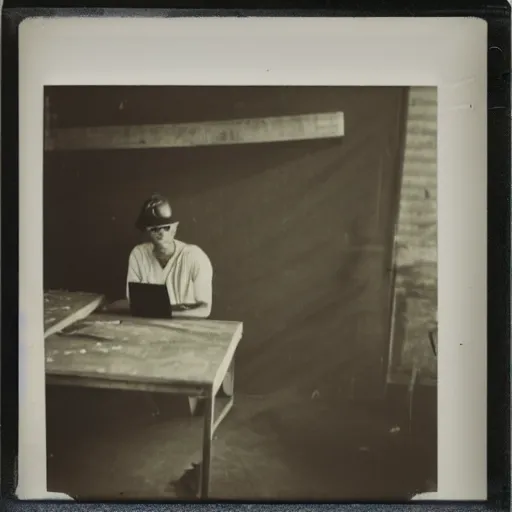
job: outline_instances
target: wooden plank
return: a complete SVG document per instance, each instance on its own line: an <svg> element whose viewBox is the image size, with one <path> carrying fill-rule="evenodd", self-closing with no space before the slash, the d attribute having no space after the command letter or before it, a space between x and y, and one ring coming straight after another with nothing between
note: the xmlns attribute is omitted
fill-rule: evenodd
<svg viewBox="0 0 512 512"><path fill-rule="evenodd" d="M48 291L44 293L44 334L45 338L59 331L88 316L100 306L104 299L103 295L79 292L55 291Z"/></svg>
<svg viewBox="0 0 512 512"><path fill-rule="evenodd" d="M410 117L416 119L414 120L423 119L429 122L437 122L437 105L429 103L424 103L420 104L416 103L409 106L409 113Z"/></svg>
<svg viewBox="0 0 512 512"><path fill-rule="evenodd" d="M407 146L406 144L404 160L404 165L408 165L413 163L418 164L426 164L437 165L437 150L432 148L425 150L417 150L416 148Z"/></svg>
<svg viewBox="0 0 512 512"><path fill-rule="evenodd" d="M418 336L414 339L410 336L411 312L403 311L399 313L394 309L393 313L388 362L387 383L392 384L407 385L410 380L412 371L415 367L421 370L421 376L419 384L433 386L437 385L437 360L436 353L432 348L429 338L429 331L436 328L436 319L429 318L416 330L421 342L418 344ZM401 323L405 321L405 333L398 333L394 326L396 321ZM422 301L426 299L406 299L406 303ZM394 303L395 303L399 294L395 294Z"/></svg>
<svg viewBox="0 0 512 512"><path fill-rule="evenodd" d="M232 396L230 397L216 397L215 400L214 421L213 428L213 433L215 433L217 429L222 422L225 418L232 408L234 404L234 397Z"/></svg>
<svg viewBox="0 0 512 512"><path fill-rule="evenodd" d="M410 98L415 99L419 97L423 98L427 98L437 102L437 87L429 86L414 86L410 88Z"/></svg>
<svg viewBox="0 0 512 512"><path fill-rule="evenodd" d="M409 187L420 187L422 186L428 188L433 187L431 188L437 187L437 176L433 176L429 175L419 176L418 175L410 176L408 175L403 177L403 188Z"/></svg>
<svg viewBox="0 0 512 512"><path fill-rule="evenodd" d="M437 139L437 127L436 123L432 122L414 121L415 122L410 121L407 128L408 136L417 135L427 136L432 137Z"/></svg>
<svg viewBox="0 0 512 512"><path fill-rule="evenodd" d="M435 302L426 298L407 298L406 315L406 330L401 353L399 366L409 369L416 367L421 370L422 374L433 376L437 375L437 357L430 343L429 332L437 328L437 314Z"/></svg>
<svg viewBox="0 0 512 512"><path fill-rule="evenodd" d="M433 243L437 243L437 222L433 222L426 224L418 225L414 223L412 218L408 217L400 220L404 223L400 227L400 229L397 233L397 241L401 238L400 242L404 244L420 246L426 243L430 246Z"/></svg>
<svg viewBox="0 0 512 512"><path fill-rule="evenodd" d="M403 214L412 215L416 214L421 215L425 213L437 215L437 202L430 200L433 199L429 196L427 201L425 194L419 199L411 200L407 198L402 197L400 205L400 212Z"/></svg>
<svg viewBox="0 0 512 512"><path fill-rule="evenodd" d="M437 107L437 97L434 95L430 97L426 97L423 93L417 94L411 94L410 99L410 106L416 106L421 107L419 106L430 107L436 109Z"/></svg>
<svg viewBox="0 0 512 512"><path fill-rule="evenodd" d="M392 324L388 362L388 383L408 384L413 368L419 369L422 382L436 383L437 361L429 341L429 331L436 319L437 309L437 223L437 95L435 89L411 88L409 103L406 141L405 146L399 218L394 240L398 244L394 256L395 274L393 303L400 301L400 311L394 310Z"/></svg>
<svg viewBox="0 0 512 512"><path fill-rule="evenodd" d="M416 148L416 146L427 143L431 149L435 149L437 142L437 135L438 134L423 130L419 130L411 131L408 125L406 138L408 146L412 148Z"/></svg>
<svg viewBox="0 0 512 512"><path fill-rule="evenodd" d="M342 112L323 113L302 115L204 122L200 123L127 126L86 127L51 130L45 144L45 149L49 151L62 150L75 150L153 148L171 148L218 145L276 142L342 137L344 133L344 118Z"/></svg>
<svg viewBox="0 0 512 512"><path fill-rule="evenodd" d="M111 387L142 384L190 387L212 386L226 360L233 357L242 333L242 323L238 322L188 319L184 320L150 320L117 315L93 314L84 322L75 323L73 331L63 335L50 336L45 342L46 362L46 374L86 380L112 381ZM117 321L121 323L107 323Z"/></svg>
<svg viewBox="0 0 512 512"><path fill-rule="evenodd" d="M437 246L424 246L420 247L408 246L407 247L399 248L396 255L396 263L398 266L405 265L412 265L420 263L431 263L436 265L435 269L437 270L438 255Z"/></svg>
<svg viewBox="0 0 512 512"><path fill-rule="evenodd" d="M437 279L424 275L419 279L415 279L415 281L411 283L411 279L407 274L401 275L397 270L397 280L396 289L398 293L410 295L416 297L421 297L427 289L428 294L434 295L437 291ZM435 303L434 299L432 302Z"/></svg>
<svg viewBox="0 0 512 512"><path fill-rule="evenodd" d="M433 184L437 187L437 180L438 168L435 154L430 156L427 155L410 157L406 153L406 159L404 160L403 167L404 176L423 176L433 178Z"/></svg>
<svg viewBox="0 0 512 512"><path fill-rule="evenodd" d="M407 385L410 381L411 377L411 373L409 370L397 369L392 369L392 371L388 374L387 383L393 385ZM438 382L436 376L425 376L421 375L418 384L421 385L436 387Z"/></svg>
<svg viewBox="0 0 512 512"><path fill-rule="evenodd" d="M113 389L123 391L132 391L183 395L196 398L205 396L207 387L202 384L193 385L185 384L181 385L178 383L168 384L156 382L149 383L145 382L139 382L133 379L127 380L104 378L97 376L93 378L85 378L80 375L69 376L65 374L51 373L46 373L46 385L57 386L75 387L97 389ZM47 357L47 367L49 366Z"/></svg>
<svg viewBox="0 0 512 512"><path fill-rule="evenodd" d="M432 186L430 187L413 186L409 186L402 190L402 198L404 202L409 200L415 201L429 199L433 202L437 199L437 187Z"/></svg>

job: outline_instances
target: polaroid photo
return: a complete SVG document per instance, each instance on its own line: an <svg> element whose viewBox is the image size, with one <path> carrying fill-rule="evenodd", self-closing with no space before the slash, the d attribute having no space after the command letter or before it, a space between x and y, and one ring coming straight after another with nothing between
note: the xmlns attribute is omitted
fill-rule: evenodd
<svg viewBox="0 0 512 512"><path fill-rule="evenodd" d="M19 498L24 499L64 498L95 501L162 500L406 501L415 498L474 500L486 498L486 23L472 18L190 18L158 19L32 18L20 25L20 321Z"/></svg>

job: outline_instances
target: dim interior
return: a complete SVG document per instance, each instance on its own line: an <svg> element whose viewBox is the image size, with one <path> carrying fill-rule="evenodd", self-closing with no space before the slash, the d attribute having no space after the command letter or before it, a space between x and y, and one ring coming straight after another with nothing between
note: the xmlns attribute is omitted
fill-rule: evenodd
<svg viewBox="0 0 512 512"><path fill-rule="evenodd" d="M224 499L401 500L436 486L436 363L430 328L436 310L435 231L429 218L436 207L435 160L435 116L435 89L382 87L46 87L48 130L94 127L207 122L341 111L344 119L344 137L210 146L45 151L44 161L44 289L103 294L108 302L124 298L129 253L142 237L134 226L142 202L155 191L168 197L179 224L177 239L200 246L211 259L213 270L212 320L243 322L243 334L236 350L235 405L215 433L211 475L211 495ZM200 462L201 414L190 414L183 397L161 395L157 401L148 401L145 392L47 385L48 488L86 499L150 498L157 499L189 498L193 493L183 478Z"/></svg>

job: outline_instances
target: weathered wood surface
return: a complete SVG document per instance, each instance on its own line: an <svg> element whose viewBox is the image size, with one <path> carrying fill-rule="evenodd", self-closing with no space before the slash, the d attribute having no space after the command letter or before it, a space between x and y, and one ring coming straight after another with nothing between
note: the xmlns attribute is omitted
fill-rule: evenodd
<svg viewBox="0 0 512 512"><path fill-rule="evenodd" d="M438 338L437 311L432 312L432 304L436 304L435 290L417 290L408 296L403 294L395 295L395 315L392 326L392 343L390 349L390 362L387 379L388 383L401 384L409 384L413 370L419 371L419 380L420 384L437 385L437 348Z"/></svg>
<svg viewBox="0 0 512 512"><path fill-rule="evenodd" d="M94 314L85 321L74 324L73 331L63 335L53 335L46 340L46 372L48 376L78 377L84 379L97 379L112 382L112 387L116 388L116 381L124 384L125 389L130 383L167 384L214 387L221 384L231 362L242 335L243 324L239 322L206 320L157 320L133 318L122 315Z"/></svg>
<svg viewBox="0 0 512 512"><path fill-rule="evenodd" d="M410 91L401 194L397 234L398 251L396 261L399 274L403 266L408 272L410 265L416 265L420 273L424 266L428 274L431 264L437 264L437 99L436 88L413 87Z"/></svg>
<svg viewBox="0 0 512 512"><path fill-rule="evenodd" d="M88 127L57 129L48 132L44 148L49 151L56 150L128 149L133 148L169 148L220 145L277 142L342 137L344 133L344 119L342 111L314 114L204 122L202 123L125 126Z"/></svg>
<svg viewBox="0 0 512 512"><path fill-rule="evenodd" d="M420 370L422 377L426 377L434 383L437 373L437 358L430 345L428 333L437 324L437 290L438 286L437 259L437 233L438 229L437 208L437 92L435 88L421 87L412 87L410 90L400 206L396 237L396 250L395 254L396 276L394 300L399 302L401 306L394 321L394 329L392 334L388 375L388 381L401 380L415 368Z"/></svg>
<svg viewBox="0 0 512 512"><path fill-rule="evenodd" d="M420 368L422 375L434 378L437 374L437 358L435 350L430 343L429 332L435 331L437 327L435 316L432 313L431 301L428 298L406 298L405 321L405 338L406 342L403 347L400 363L401 367L410 368Z"/></svg>
<svg viewBox="0 0 512 512"><path fill-rule="evenodd" d="M47 337L73 324L73 323L86 317L98 308L102 303L104 299L103 295L80 292L72 292L57 290L49 290L44 293L44 335Z"/></svg>

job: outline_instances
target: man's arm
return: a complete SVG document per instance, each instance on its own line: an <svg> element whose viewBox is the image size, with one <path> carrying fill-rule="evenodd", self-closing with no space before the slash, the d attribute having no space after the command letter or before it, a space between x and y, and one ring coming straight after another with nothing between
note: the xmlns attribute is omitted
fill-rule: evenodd
<svg viewBox="0 0 512 512"><path fill-rule="evenodd" d="M142 278L138 261L136 257L135 249L133 249L129 257L128 268L126 282L126 298L129 303L129 282L141 282Z"/></svg>
<svg viewBox="0 0 512 512"><path fill-rule="evenodd" d="M173 311L173 316L179 317L196 318L208 318L211 313L212 305L212 290L213 270L212 265L207 255L200 249L196 247L190 256L193 258L191 262L191 269L195 300L195 304L191 305L183 305L183 310L177 310Z"/></svg>
<svg viewBox="0 0 512 512"><path fill-rule="evenodd" d="M115 313L126 313L129 309L129 282L140 282L142 281L140 269L135 253L135 248L131 253L129 257L127 275L126 279L125 298L116 301L106 305L102 309L103 311Z"/></svg>

